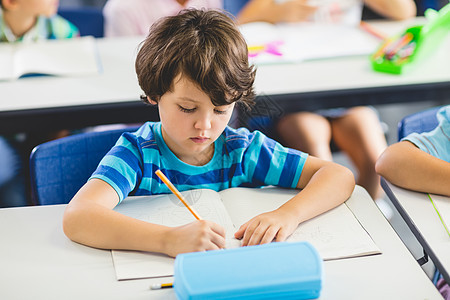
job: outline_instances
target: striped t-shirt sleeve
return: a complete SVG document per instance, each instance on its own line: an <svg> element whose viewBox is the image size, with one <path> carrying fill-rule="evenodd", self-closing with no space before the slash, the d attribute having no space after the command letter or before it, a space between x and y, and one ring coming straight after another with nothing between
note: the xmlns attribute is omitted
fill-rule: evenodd
<svg viewBox="0 0 450 300"><path fill-rule="evenodd" d="M131 133L124 133L119 139L116 144L105 156L100 162L99 166L90 178L97 178L106 182L112 186L118 194L120 201L127 197L130 192L137 186L137 182L142 178L142 173L143 165L142 158L135 144L137 142Z"/></svg>

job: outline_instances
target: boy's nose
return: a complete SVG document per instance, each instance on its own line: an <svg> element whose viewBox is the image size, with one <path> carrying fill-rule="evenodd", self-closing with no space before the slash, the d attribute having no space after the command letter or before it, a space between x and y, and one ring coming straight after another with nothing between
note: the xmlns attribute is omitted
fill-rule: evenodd
<svg viewBox="0 0 450 300"><path fill-rule="evenodd" d="M197 129L206 130L211 128L211 119L210 117L205 115L196 120L194 127Z"/></svg>

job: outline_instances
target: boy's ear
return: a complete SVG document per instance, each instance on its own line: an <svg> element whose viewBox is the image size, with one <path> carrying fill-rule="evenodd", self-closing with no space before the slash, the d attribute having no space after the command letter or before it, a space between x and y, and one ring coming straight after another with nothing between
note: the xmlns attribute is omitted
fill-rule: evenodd
<svg viewBox="0 0 450 300"><path fill-rule="evenodd" d="M4 10L13 10L17 8L20 4L19 1L15 0L1 0L1 3Z"/></svg>
<svg viewBox="0 0 450 300"><path fill-rule="evenodd" d="M148 96L147 95L147 99L149 103L153 105L157 105L157 101L153 100Z"/></svg>

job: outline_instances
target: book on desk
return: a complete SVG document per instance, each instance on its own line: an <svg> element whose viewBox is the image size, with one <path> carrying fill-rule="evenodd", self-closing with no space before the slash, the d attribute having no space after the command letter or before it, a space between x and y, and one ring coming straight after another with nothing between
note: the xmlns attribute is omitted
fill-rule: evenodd
<svg viewBox="0 0 450 300"><path fill-rule="evenodd" d="M12 43L0 43L0 80L14 80L24 76L37 75L72 76L83 76L93 74L97 74L101 72L101 62L96 48L95 39L91 36L87 36L77 38L57 40L47 40L34 42Z"/></svg>
<svg viewBox="0 0 450 300"><path fill-rule="evenodd" d="M239 27L248 45L249 51L249 61L257 65L287 63L295 63L310 60L331 58L349 56L368 55L372 53L378 46L380 39L369 33L358 26L321 23L309 23L305 22L289 24L273 24L265 22L255 22L246 24Z"/></svg>
<svg viewBox="0 0 450 300"><path fill-rule="evenodd" d="M241 225L257 215L277 208L294 196L299 190L275 188L271 187L262 189L240 188L232 188L220 192L204 189L188 191L182 193L191 206L203 218L217 223L224 227L227 233L227 248L235 248L240 246L240 241L234 238L234 234ZM299 225L296 231L288 238L287 242L308 241L317 249L323 260L331 260L377 254L382 253L345 203L329 211ZM196 220L182 204L174 194L149 196L128 197L114 209L121 213L144 221L171 226L180 226ZM172 276L174 272L173 266L175 259L166 255L146 252L119 250L112 250L113 261L117 279L121 280Z"/></svg>

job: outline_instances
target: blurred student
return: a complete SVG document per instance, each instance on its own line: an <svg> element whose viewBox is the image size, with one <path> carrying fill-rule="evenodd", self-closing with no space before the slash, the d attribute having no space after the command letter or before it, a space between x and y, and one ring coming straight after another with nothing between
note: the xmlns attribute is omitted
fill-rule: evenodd
<svg viewBox="0 0 450 300"><path fill-rule="evenodd" d="M58 1L50 0L0 0L0 42L14 43L17 42L31 42L48 39L58 39L75 37L79 35L78 29L72 24L56 14L57 10ZM29 204L27 199L25 185L23 165L26 165L27 160L21 163L21 156L17 148L12 144L16 144L14 136L9 137L0 137L0 207L21 206Z"/></svg>
<svg viewBox="0 0 450 300"><path fill-rule="evenodd" d="M435 129L429 132L417 133L413 133L405 137L399 142L389 146L383 153L378 160L376 164L376 171L390 182L400 187L420 192L444 195L450 198L450 105L442 107L438 112L437 117L439 124ZM450 287L445 281L441 275L437 282L436 286L445 300L450 300Z"/></svg>
<svg viewBox="0 0 450 300"><path fill-rule="evenodd" d="M162 17L175 15L180 11L187 8L196 8L217 9L222 8L222 0L137 0L108 0L103 10L105 21L105 36L128 36L139 35L143 36L147 35L150 27L155 21Z"/></svg>
<svg viewBox="0 0 450 300"><path fill-rule="evenodd" d="M437 114L439 125L433 130L429 132L419 133L413 133L405 137L399 142L388 147L379 158L376 164L376 171L390 182L400 187L420 192L444 195L450 197L450 104L440 109Z"/></svg>
<svg viewBox="0 0 450 300"><path fill-rule="evenodd" d="M58 6L58 1L52 0L0 0L0 42L11 42L34 41L46 39L58 39L75 37L79 35L78 29L71 23L56 14Z"/></svg>
<svg viewBox="0 0 450 300"><path fill-rule="evenodd" d="M376 160L385 148L387 144L377 113L373 108L365 107L354 107L347 109L330 109L313 112L298 112L285 115L276 123L276 131L280 140L285 146L301 150L328 161L332 161L332 154L329 141L333 140L337 147L348 155L357 169L358 175L357 183L365 188L374 200L382 197L382 190L379 184L379 177L375 171ZM320 22L344 24L358 26L360 22L364 4L383 16L394 19L403 19L415 16L416 8L413 0L368 0L364 1L354 0L317 1L299 0L284 1L266 0L249 0L237 16L237 22L242 23L264 21L272 23L287 22Z"/></svg>
<svg viewBox="0 0 450 300"><path fill-rule="evenodd" d="M259 21L263 21L272 23L287 22L322 22L358 25L361 20L363 7L365 5L380 15L392 19L399 20L409 18L416 15L416 6L414 0L320 0L316 1L304 0L236 0L241 3L242 8L236 17L240 23L245 23Z"/></svg>
<svg viewBox="0 0 450 300"><path fill-rule="evenodd" d="M11 142L4 137L0 136L0 208L8 207L23 206L27 205L27 199L21 159L15 147L11 145Z"/></svg>

